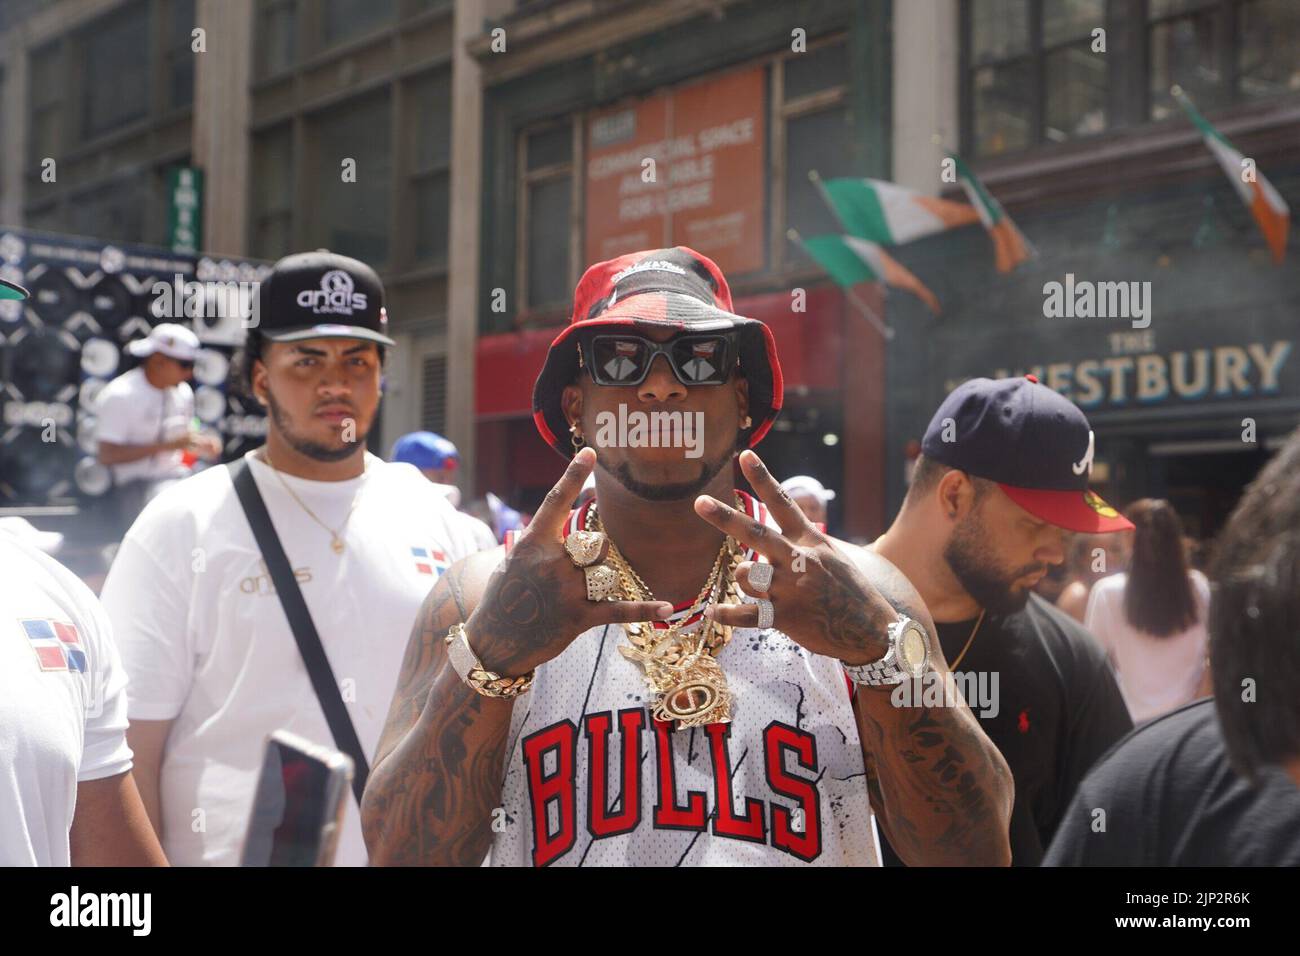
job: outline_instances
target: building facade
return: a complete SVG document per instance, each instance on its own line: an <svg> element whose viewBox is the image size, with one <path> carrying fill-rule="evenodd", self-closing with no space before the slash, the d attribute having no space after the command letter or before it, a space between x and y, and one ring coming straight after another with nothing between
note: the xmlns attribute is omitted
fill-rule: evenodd
<svg viewBox="0 0 1300 956"><path fill-rule="evenodd" d="M586 265L638 249L687 244L716 259L730 280L736 311L768 321L776 336L785 378L786 408L759 450L777 474L813 473L841 493L831 523L855 536L876 533L884 520L885 352L882 339L787 235L789 228L807 236L834 230L834 220L807 174L888 176L890 157L889 4L857 2L670 2L651 4L554 2L519 3L468 42L481 67L483 92L482 192L476 390L478 483L533 506L558 476L563 463L539 438L531 421L531 383L559 326L568 322L572 291Z"/></svg>
<svg viewBox="0 0 1300 956"><path fill-rule="evenodd" d="M8 0L0 15L0 225L159 246L169 243L168 179L173 170L196 167L204 172L201 250L217 256L272 260L291 251L325 247L373 263L386 283L392 328L400 344L387 365L382 444L415 427L455 432L447 417L447 338L454 5L452 0L60 0L51 4Z"/></svg>
<svg viewBox="0 0 1300 956"><path fill-rule="evenodd" d="M899 458L908 441L921 435L946 388L969 377L1033 373L1086 410L1097 437L1094 479L1108 500L1123 503L1148 495L1170 498L1195 536L1213 536L1249 479L1300 420L1300 276L1294 248L1281 264L1274 261L1257 224L1169 90L1177 84L1296 210L1300 196L1300 6L1272 0L1105 2L1101 0L937 0L895 6L895 178L917 188L953 190L940 180L941 159L925 141L932 129L964 154L1037 250L1037 257L1004 276L994 270L991 244L977 227L904 247L898 255L944 302L940 318L898 296L888 393L889 507L900 502L905 489ZM1051 299L1101 283L1125 283L1132 300L1117 314L1059 314ZM951 63L951 75L927 86L906 64ZM904 114L933 117L931 128L903 133Z"/></svg>

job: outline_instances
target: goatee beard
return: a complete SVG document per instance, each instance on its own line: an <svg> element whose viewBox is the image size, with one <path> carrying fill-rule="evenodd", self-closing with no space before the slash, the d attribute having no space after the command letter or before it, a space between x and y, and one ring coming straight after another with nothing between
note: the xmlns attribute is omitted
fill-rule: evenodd
<svg viewBox="0 0 1300 956"><path fill-rule="evenodd" d="M346 443L340 448L331 447L296 435L291 429L287 417L272 395L268 390L267 396L269 409L272 421L285 443L302 455L323 463L332 463L344 460L355 454L358 446L364 448L367 434L360 434L355 442Z"/></svg>
<svg viewBox="0 0 1300 956"><path fill-rule="evenodd" d="M732 456L730 452L715 461L702 463L701 472L698 478L692 481L663 484L652 484L640 481L634 477L627 462L618 463L610 472L623 487L634 495L645 500L659 502L689 500L699 495L731 460Z"/></svg>
<svg viewBox="0 0 1300 956"><path fill-rule="evenodd" d="M1028 565L1008 574L1001 573L987 545L989 534L983 526L971 516L963 520L955 529L944 551L943 557L966 592L990 614L1002 615L1021 610L1027 603L1031 589L1027 587L1017 592L1011 588L1015 581L1043 567L1038 563Z"/></svg>

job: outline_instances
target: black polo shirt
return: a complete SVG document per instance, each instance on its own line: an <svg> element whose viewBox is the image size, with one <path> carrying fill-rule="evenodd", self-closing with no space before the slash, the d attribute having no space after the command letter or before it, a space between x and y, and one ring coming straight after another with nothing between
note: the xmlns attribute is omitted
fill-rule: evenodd
<svg viewBox="0 0 1300 956"><path fill-rule="evenodd" d="M1105 654L1096 640L1075 620L1033 594L1024 608L1008 615L987 615L956 671L974 675L973 694L967 693L968 703L983 729L1002 753L1013 774L1016 792L1010 827L1010 841L1014 865L1038 866L1077 787L1094 762L1133 727ZM954 661L967 643L977 619L935 625L947 661ZM884 864L902 865L881 831Z"/></svg>

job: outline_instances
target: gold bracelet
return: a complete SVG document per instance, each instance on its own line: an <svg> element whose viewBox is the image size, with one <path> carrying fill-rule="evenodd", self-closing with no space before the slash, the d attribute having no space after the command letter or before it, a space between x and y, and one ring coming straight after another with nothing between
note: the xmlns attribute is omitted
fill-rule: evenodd
<svg viewBox="0 0 1300 956"><path fill-rule="evenodd" d="M533 683L535 671L519 677L504 677L485 669L470 647L466 636L464 623L457 623L449 629L445 639L450 659L458 674L467 685L481 695L489 698L512 699L528 691Z"/></svg>

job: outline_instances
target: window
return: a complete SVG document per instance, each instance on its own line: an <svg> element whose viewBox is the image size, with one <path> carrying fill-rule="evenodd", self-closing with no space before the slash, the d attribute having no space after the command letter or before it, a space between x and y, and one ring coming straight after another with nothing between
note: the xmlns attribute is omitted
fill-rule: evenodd
<svg viewBox="0 0 1300 956"><path fill-rule="evenodd" d="M413 257L418 262L446 266L448 250L451 113L451 79L449 71L441 70L412 81L409 88L408 106L413 111L408 128L412 130L413 153L410 168Z"/></svg>
<svg viewBox="0 0 1300 956"><path fill-rule="evenodd" d="M63 47L59 40L33 51L29 57L30 125L28 163L35 168L47 157L56 157L61 152L65 77L63 62Z"/></svg>
<svg viewBox="0 0 1300 956"><path fill-rule="evenodd" d="M1239 94L1245 99L1300 92L1300 6L1292 0L1251 0L1237 6L1237 70Z"/></svg>
<svg viewBox="0 0 1300 956"><path fill-rule="evenodd" d="M151 36L150 6L143 2L137 2L95 22L81 34L83 78L81 104L81 133L87 139L115 131L148 115L152 44L140 43L140 38Z"/></svg>
<svg viewBox="0 0 1300 956"><path fill-rule="evenodd" d="M446 428L447 356L443 355L426 355L422 361L421 390L421 428L440 434L445 434Z"/></svg>
<svg viewBox="0 0 1300 956"><path fill-rule="evenodd" d="M146 215L151 199L154 173L151 169L133 175L122 177L71 197L64 222L67 231L108 241L122 243L145 242L151 238L146 235Z"/></svg>
<svg viewBox="0 0 1300 956"><path fill-rule="evenodd" d="M537 309L567 302L572 292L572 263L571 250L574 166L573 161L574 124L567 120L524 132L521 146L520 243L522 247L522 309Z"/></svg>
<svg viewBox="0 0 1300 956"><path fill-rule="evenodd" d="M1092 52L1092 30L1107 27L1106 0L968 0L964 7L967 116L967 151L983 157L1018 150L1044 142L1058 142L1099 132L1107 128L1108 64L1105 54Z"/></svg>
<svg viewBox="0 0 1300 956"><path fill-rule="evenodd" d="M250 225L251 229L250 246L255 257L273 260L288 254L293 248L292 216L294 188L293 141L291 124L286 123L278 127L255 135L253 140Z"/></svg>
<svg viewBox="0 0 1300 956"><path fill-rule="evenodd" d="M1227 10L1220 4L1202 0L1151 0L1148 7L1148 39L1150 62L1150 117L1156 121L1178 113L1180 109L1169 92L1174 84L1181 85L1202 110L1215 108L1226 104L1230 99L1225 57L1226 50Z"/></svg>
<svg viewBox="0 0 1300 956"><path fill-rule="evenodd" d="M263 78L274 76L289 69L295 64L297 52L298 13L296 0L259 0L257 15L258 22L256 44L256 77Z"/></svg>
<svg viewBox="0 0 1300 956"><path fill-rule="evenodd" d="M321 28L322 44L326 48L358 38L380 26L393 21L396 14L396 0L321 0Z"/></svg>
<svg viewBox="0 0 1300 956"><path fill-rule="evenodd" d="M784 223L776 224L775 233L784 237L787 228L795 228L804 237L842 230L838 222L807 174L815 169L822 178L863 174L856 162L853 141L854 130L848 97L850 74L847 42L841 38L783 57L779 65L780 87L779 113L785 149L785 181L779 188L783 189ZM810 261L801 248L782 240L780 260L804 263Z"/></svg>
<svg viewBox="0 0 1300 956"><path fill-rule="evenodd" d="M309 121L316 147L309 152L314 168L311 172L312 201L306 212L313 243L356 258L378 268L388 263L392 176L390 95L387 91L326 109ZM355 160L355 181L344 181L345 160Z"/></svg>
<svg viewBox="0 0 1300 956"><path fill-rule="evenodd" d="M986 157L1089 135L1111 128L1182 115L1169 89L1181 85L1202 111L1220 109L1237 102L1300 92L1300 5L1290 0L1146 0L1142 3L1108 3L1104 0L963 0L963 76L962 80L964 151ZM1092 31L1100 26L1107 30L1107 54L1091 52Z"/></svg>
<svg viewBox="0 0 1300 956"><path fill-rule="evenodd" d="M164 82L168 98L168 107L174 109L192 105L194 93L195 53L192 46L193 41L192 32L195 27L195 0L175 0L164 7L168 18L167 31L168 41L164 55L165 65Z"/></svg>

